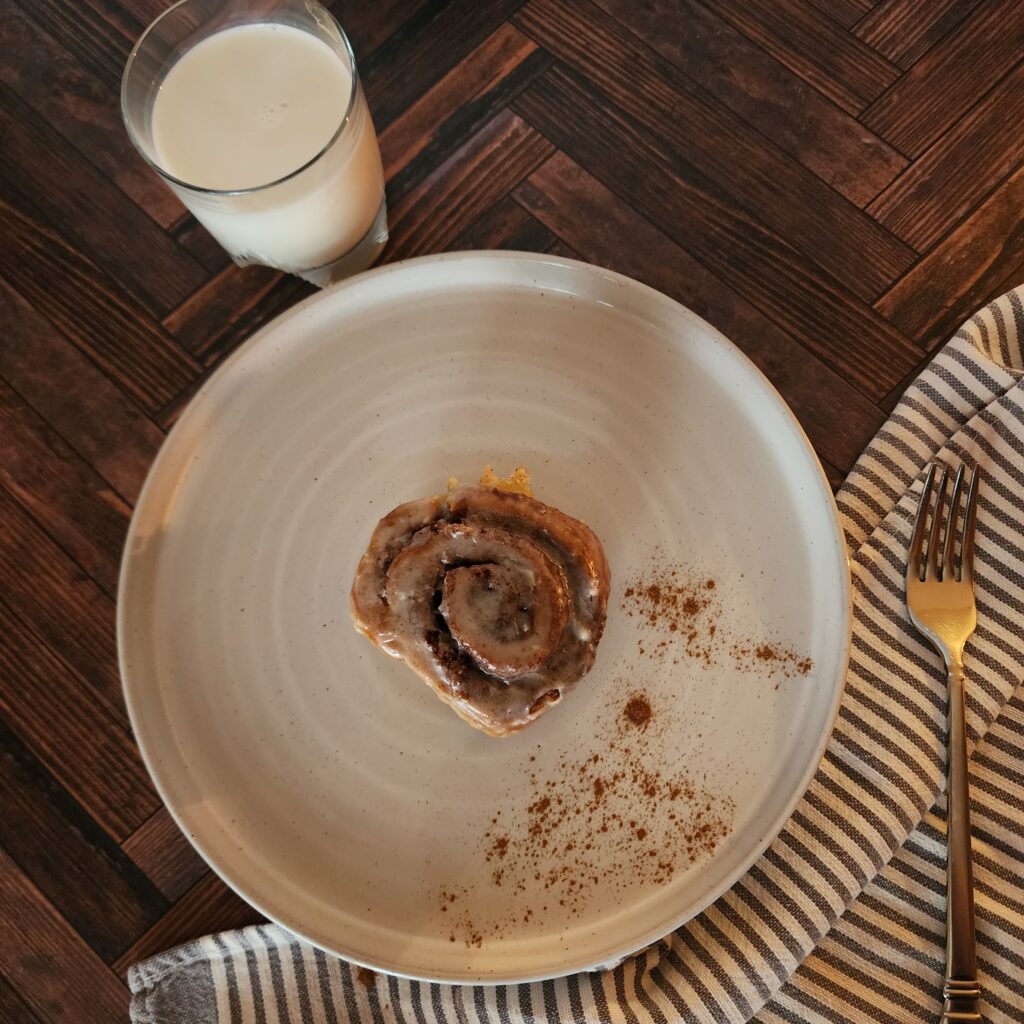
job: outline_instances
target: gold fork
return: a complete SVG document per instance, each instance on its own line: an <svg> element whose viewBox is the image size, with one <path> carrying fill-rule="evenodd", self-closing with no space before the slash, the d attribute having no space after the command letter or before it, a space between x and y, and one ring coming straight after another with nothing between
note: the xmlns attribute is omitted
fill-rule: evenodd
<svg viewBox="0 0 1024 1024"><path fill-rule="evenodd" d="M932 463L925 480L908 555L906 578L906 599L911 620L944 659L948 677L949 722L947 772L947 932L943 1022L980 1022L975 936L970 815L963 670L963 647L977 626L973 576L974 534L979 476L975 468L967 493L959 564L956 557L959 512L965 475L964 466L957 471L943 529L943 515L949 468L943 467L934 505L930 502L937 466ZM927 523L930 518L927 547L923 550Z"/></svg>

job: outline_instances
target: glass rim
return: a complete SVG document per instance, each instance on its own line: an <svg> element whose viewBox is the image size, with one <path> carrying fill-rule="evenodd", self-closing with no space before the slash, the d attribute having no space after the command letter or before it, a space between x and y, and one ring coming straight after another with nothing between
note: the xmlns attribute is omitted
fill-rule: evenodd
<svg viewBox="0 0 1024 1024"><path fill-rule="evenodd" d="M349 39L338 21L330 11L316 0L311 0L337 29L349 60L352 77L352 87L345 112L332 136L312 157L296 169L270 182L246 188L234 189L219 189L200 186L176 177L151 158L137 136L127 112L127 99L129 77L142 48L153 31L172 13L194 0L178 0L148 25L131 50L121 80L120 102L122 118L126 131L133 145L148 165L166 181L194 193L215 196L234 196L255 194L284 183L298 176L318 161L334 144L343 133L351 120L360 84L353 50Z"/></svg>

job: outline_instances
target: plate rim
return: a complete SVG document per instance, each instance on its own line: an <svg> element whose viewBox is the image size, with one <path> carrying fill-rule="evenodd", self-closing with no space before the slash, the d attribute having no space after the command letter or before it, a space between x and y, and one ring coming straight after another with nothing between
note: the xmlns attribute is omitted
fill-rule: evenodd
<svg viewBox="0 0 1024 1024"><path fill-rule="evenodd" d="M848 549L836 501L824 469L804 428L775 386L747 354L710 323L677 300L634 278L585 261L547 254L512 250L470 250L413 257L370 269L306 297L266 323L238 345L187 402L153 458L135 502L122 551L117 590L116 639L121 689L134 739L160 801L192 847L221 881L271 922L326 953L362 967L414 981L445 984L490 986L533 983L613 967L694 919L739 882L788 825L819 768L834 731L846 685L852 641L853 599ZM267 335L309 307L331 299L335 295L361 286L368 280L406 272L411 268L442 263L479 261L512 262L555 267L596 276L636 292L690 321L741 361L760 383L764 394L788 420L809 458L827 505L832 533L830 545L840 570L840 584L844 593L842 647L837 663L839 669L826 722L804 772L779 817L778 827L769 828L738 866L715 887L689 905L666 932L659 926L625 947L541 973L523 972L496 977L467 971L449 976L421 973L340 951L285 923L228 876L228 868L214 862L168 798L164 783L155 767L156 760L143 733L126 665L127 599L132 577L131 553L148 496L170 455L173 438L183 432L182 424L197 412L205 395L230 373L232 366Z"/></svg>

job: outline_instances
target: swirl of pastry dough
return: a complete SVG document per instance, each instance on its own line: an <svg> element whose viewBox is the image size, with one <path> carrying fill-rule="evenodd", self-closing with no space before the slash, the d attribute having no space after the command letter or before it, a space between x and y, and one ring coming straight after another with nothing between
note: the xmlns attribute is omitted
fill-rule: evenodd
<svg viewBox="0 0 1024 1024"><path fill-rule="evenodd" d="M381 649L405 660L460 717L493 736L516 732L557 702L591 668L605 623L610 575L601 544L588 526L528 496L471 484L448 494L400 505L380 521L357 570L351 596L354 624Z"/></svg>

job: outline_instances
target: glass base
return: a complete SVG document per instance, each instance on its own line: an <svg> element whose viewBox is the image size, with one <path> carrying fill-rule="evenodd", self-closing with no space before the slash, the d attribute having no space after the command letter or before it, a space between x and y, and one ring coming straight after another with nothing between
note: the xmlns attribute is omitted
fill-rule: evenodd
<svg viewBox="0 0 1024 1024"><path fill-rule="evenodd" d="M381 203L371 227L354 248L330 262L307 270L290 270L286 271L322 288L367 269L378 259L389 238L387 220L386 197L382 197ZM231 258L240 267L256 265L274 266L272 262L236 255Z"/></svg>
<svg viewBox="0 0 1024 1024"><path fill-rule="evenodd" d="M305 271L296 271L296 275L321 288L367 269L378 259L388 240L386 198L382 198L380 206L373 223L367 232L354 248L331 262Z"/></svg>

